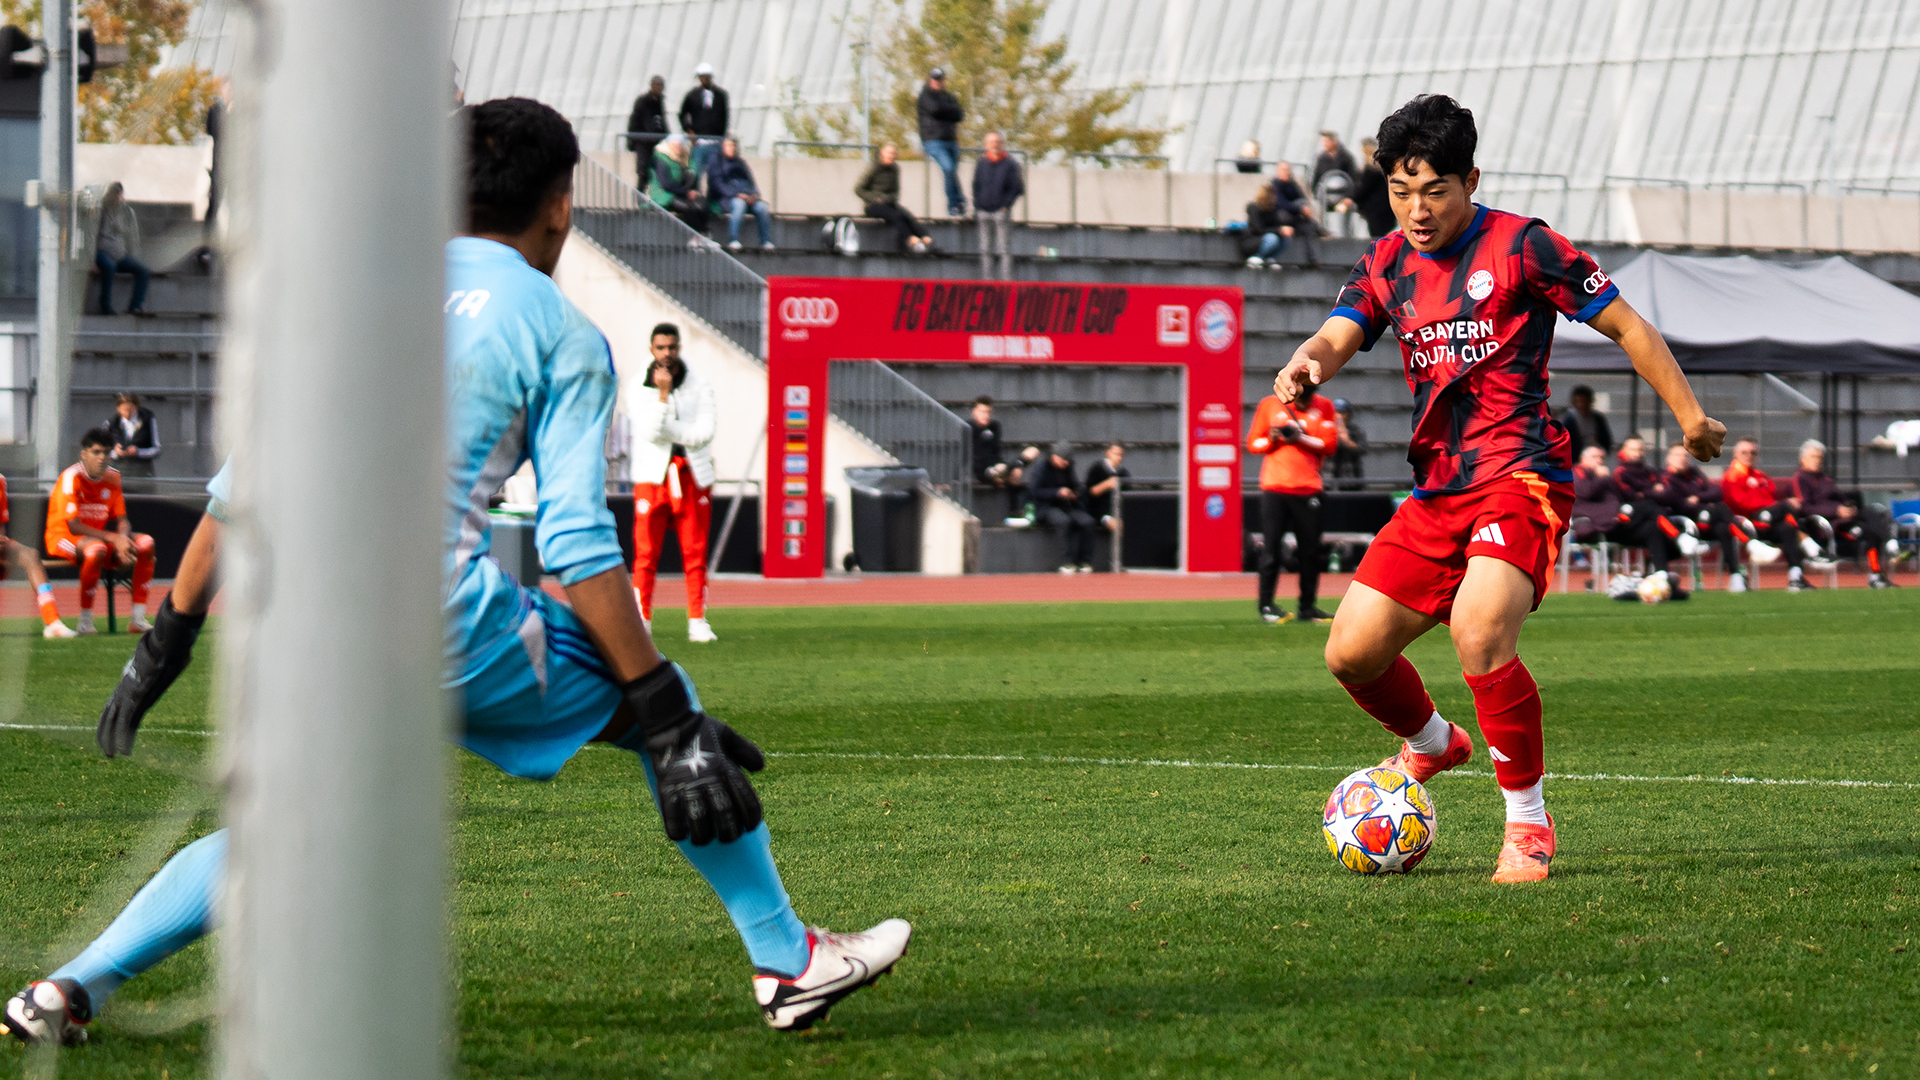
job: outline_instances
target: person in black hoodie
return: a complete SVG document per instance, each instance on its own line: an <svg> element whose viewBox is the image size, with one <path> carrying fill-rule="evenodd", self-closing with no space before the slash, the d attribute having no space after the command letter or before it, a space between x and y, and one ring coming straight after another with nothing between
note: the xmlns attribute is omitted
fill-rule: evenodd
<svg viewBox="0 0 1920 1080"><path fill-rule="evenodd" d="M728 93L715 84L712 65L702 62L694 70L699 83L685 95L679 113L682 128L693 145L691 167L695 176L704 176L710 158L718 154L720 139L728 132L730 117Z"/></svg>
<svg viewBox="0 0 1920 1080"><path fill-rule="evenodd" d="M1073 470L1071 444L1063 439L1054 443L1048 456L1035 462L1027 471L1029 496L1037 511L1036 523L1061 530L1063 544L1063 558L1060 573L1090 572L1096 521L1085 508L1088 501L1086 490Z"/></svg>
<svg viewBox="0 0 1920 1080"><path fill-rule="evenodd" d="M1308 266L1318 266L1318 239L1321 234L1319 225L1313 215L1311 197L1294 178L1290 163L1283 160L1276 164L1275 176L1269 183L1285 221L1304 242Z"/></svg>
<svg viewBox="0 0 1920 1080"><path fill-rule="evenodd" d="M1370 237L1378 238L1389 234L1399 228L1389 200L1386 177L1374 160L1378 145L1373 139L1362 140L1362 155L1353 193L1339 208L1345 211L1358 210L1367 224Z"/></svg>
<svg viewBox="0 0 1920 1080"><path fill-rule="evenodd" d="M1868 507L1863 511L1858 493L1840 491L1835 480L1824 473L1825 445L1815 440L1808 440L1801 446L1799 468L1789 483L1785 502L1795 512L1800 528L1816 541L1831 539L1855 543L1868 562L1870 587L1878 589L1893 587L1893 583L1886 575L1883 561L1884 549L1891 532L1884 507ZM1794 580L1790 578L1789 589L1795 591L1811 587L1810 583ZM1817 515L1830 523L1831 534L1808 516Z"/></svg>
<svg viewBox="0 0 1920 1080"><path fill-rule="evenodd" d="M957 177L958 159L958 137L957 126L965 114L957 99L946 87L946 77L943 69L936 67L929 72L926 84L920 89L916 104L919 134L926 155L939 166L943 174L949 217L961 218L967 215L967 205Z"/></svg>
<svg viewBox="0 0 1920 1080"><path fill-rule="evenodd" d="M660 140L670 133L664 108L665 79L655 74L650 80L648 91L635 99L626 130L628 149L635 153L637 160L644 163L650 161L652 153Z"/></svg>
<svg viewBox="0 0 1920 1080"><path fill-rule="evenodd" d="M998 132L989 132L985 138L984 154L977 163L972 183L979 233L981 278L991 278L991 256L997 255L1000 280L1011 280L1012 270L1010 248L1011 208L1024 193L1024 183L1019 163L1006 153L1004 137Z"/></svg>

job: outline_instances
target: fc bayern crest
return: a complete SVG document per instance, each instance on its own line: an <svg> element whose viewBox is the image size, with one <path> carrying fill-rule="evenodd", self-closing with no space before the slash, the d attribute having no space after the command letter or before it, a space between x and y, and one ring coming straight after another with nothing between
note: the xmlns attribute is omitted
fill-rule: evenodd
<svg viewBox="0 0 1920 1080"><path fill-rule="evenodd" d="M1493 277L1490 271L1483 269L1475 272L1469 277L1466 288L1467 294L1475 301L1483 300L1490 294L1493 288Z"/></svg>
<svg viewBox="0 0 1920 1080"><path fill-rule="evenodd" d="M1200 307L1198 314L1199 336L1202 344L1208 351L1221 352L1231 345L1235 337L1237 329L1235 316L1230 306L1222 300L1215 299L1208 301Z"/></svg>

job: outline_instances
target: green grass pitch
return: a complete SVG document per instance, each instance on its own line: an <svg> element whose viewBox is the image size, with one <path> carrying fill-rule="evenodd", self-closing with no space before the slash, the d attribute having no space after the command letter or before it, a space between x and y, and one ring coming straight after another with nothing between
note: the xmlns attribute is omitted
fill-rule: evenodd
<svg viewBox="0 0 1920 1080"><path fill-rule="evenodd" d="M1920 1076L1920 844L1919 589L1890 593L1708 595L1656 609L1556 594L1528 625L1522 651L1545 693L1550 770L1603 777L1548 780L1561 850L1546 884L1492 886L1502 810L1481 744L1469 772L1437 778L1438 842L1409 877L1363 879L1336 866L1316 828L1324 795L1345 772L1390 754L1394 742L1351 705L1320 664L1324 627L1259 625L1249 602L735 610L715 612L719 645L675 645L676 614L659 623L710 706L775 755L760 781L782 869L802 920L853 929L896 914L916 923L915 946L893 975L842 1004L822 1030L799 1038L765 1030L751 998L746 961L718 903L662 837L635 758L590 748L553 783L515 782L460 754L452 840L460 1074L472 1077L798 1076L1819 1077ZM171 850L213 825L201 778L209 739L149 733L132 761L101 761L87 731L0 731L0 979L8 992L77 948ZM92 1044L58 1059L59 1077L193 1077L206 1072L209 951L203 943L128 986L96 1024ZM0 651L0 720L89 727L130 646L126 639L51 643L10 622ZM1443 633L1411 650L1444 714L1471 726L1471 703ZM147 722L155 728L200 728L211 665L202 660ZM0 1075L37 1065L7 1048ZM1741 776L1818 784L1742 784Z"/></svg>

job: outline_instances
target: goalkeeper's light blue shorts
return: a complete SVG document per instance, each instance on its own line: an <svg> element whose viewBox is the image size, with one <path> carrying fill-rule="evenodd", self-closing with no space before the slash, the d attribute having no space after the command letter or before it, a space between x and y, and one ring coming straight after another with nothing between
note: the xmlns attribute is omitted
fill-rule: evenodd
<svg viewBox="0 0 1920 1080"><path fill-rule="evenodd" d="M604 729L622 700L621 690L570 607L538 590L521 587L528 609L517 638L509 638L462 682L450 686L464 695L461 744L514 777L549 780L589 741Z"/></svg>

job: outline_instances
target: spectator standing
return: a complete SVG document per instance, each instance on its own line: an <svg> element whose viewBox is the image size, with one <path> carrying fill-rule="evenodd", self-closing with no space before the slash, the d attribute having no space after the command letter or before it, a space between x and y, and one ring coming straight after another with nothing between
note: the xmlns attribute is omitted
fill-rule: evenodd
<svg viewBox="0 0 1920 1080"><path fill-rule="evenodd" d="M1308 266L1318 266L1318 241L1320 229L1314 217L1311 198L1294 179L1290 163L1282 160L1276 164L1274 178L1269 184L1274 193L1283 220L1304 242Z"/></svg>
<svg viewBox="0 0 1920 1080"><path fill-rule="evenodd" d="M145 315L144 306L152 272L138 257L140 236L137 218L125 200L123 183L116 181L109 185L99 211L96 242L95 263L100 277L98 312L103 315L114 315L111 297L114 277L117 272L132 273L135 281L128 312L135 315Z"/></svg>
<svg viewBox="0 0 1920 1080"><path fill-rule="evenodd" d="M1123 466L1126 451L1123 443L1116 441L1109 444L1102 456L1089 467L1085 483L1089 492L1088 511L1100 525L1115 534L1115 544L1122 527L1121 518L1117 511L1118 497L1123 481L1130 478L1130 471Z"/></svg>
<svg viewBox="0 0 1920 1080"><path fill-rule="evenodd" d="M662 75L651 76L647 92L636 97L628 122L626 136L629 149L635 154L637 162L648 162L659 142L670 133L666 116L664 99L666 84Z"/></svg>
<svg viewBox="0 0 1920 1080"><path fill-rule="evenodd" d="M80 607L77 634L95 634L92 611L101 574L110 567L131 568L132 610L128 626L131 633L143 633L151 628L145 610L154 563L154 542L150 536L132 532L118 471L107 465L114 438L106 430L94 429L82 435L80 461L63 472L48 502L44 540L47 552L71 560L79 567Z"/></svg>
<svg viewBox="0 0 1920 1080"><path fill-rule="evenodd" d="M626 395L633 435L630 459L634 486L634 558L633 579L635 598L650 632L659 559L670 524L675 528L682 556L688 603L688 640L699 643L718 640L706 617L708 571L707 548L711 519L711 491L715 476L710 447L716 432L716 400L710 383L687 367L680 356L680 329L673 323L661 323L654 328L649 342L652 359L642 383L630 387Z"/></svg>
<svg viewBox="0 0 1920 1080"><path fill-rule="evenodd" d="M1279 256L1285 251L1288 241L1295 233L1289 217L1281 211L1274 188L1270 185L1262 185L1256 192L1253 201L1246 205L1247 227L1238 240L1241 251L1246 257L1247 268L1278 267Z"/></svg>
<svg viewBox="0 0 1920 1080"><path fill-rule="evenodd" d="M1095 520L1086 508L1087 494L1084 486L1075 474L1070 443L1063 439L1054 442L1048 455L1035 461L1027 470L1029 495L1036 509L1036 523L1061 530L1063 551L1060 573L1091 572Z"/></svg>
<svg viewBox="0 0 1920 1080"><path fill-rule="evenodd" d="M897 147L890 143L880 147L875 161L863 175L855 189L855 195L862 202L865 215L882 219L893 229L897 246L914 254L926 254L932 250L932 238L908 210L899 204L900 176L897 160Z"/></svg>
<svg viewBox="0 0 1920 1080"><path fill-rule="evenodd" d="M1261 618L1270 624L1294 621L1328 622L1332 616L1317 607L1317 589L1322 560L1321 465L1334 451L1337 439L1337 425L1333 406L1308 384L1290 404L1270 394L1259 402L1247 434L1246 451L1264 456L1259 476L1264 540L1259 562L1258 607ZM1295 535L1300 592L1297 615L1280 611L1273 603L1282 566L1282 537L1289 530Z"/></svg>
<svg viewBox="0 0 1920 1080"><path fill-rule="evenodd" d="M226 109L224 89L210 104L205 115L205 130L212 144L210 156L208 201L203 222L203 243L210 244L213 238L223 189L223 178L220 166L220 146Z"/></svg>
<svg viewBox="0 0 1920 1080"><path fill-rule="evenodd" d="M978 221L981 278L991 278L990 253L999 259L999 280L1012 280L1010 245L1011 208L1024 193L1023 176L1018 162L1006 152L1004 136L998 132L990 132L985 136L983 157L977 162L972 182L975 209Z"/></svg>
<svg viewBox="0 0 1920 1080"><path fill-rule="evenodd" d="M32 545L16 542L7 535L10 516L6 478L0 474L0 579L5 579L10 565L20 565L36 595L36 601L43 619L43 637L49 639L65 639L78 635L60 619L54 595L37 552Z"/></svg>
<svg viewBox="0 0 1920 1080"><path fill-rule="evenodd" d="M136 394L125 392L116 395L116 412L100 426L111 434L114 441L110 457L123 476L150 477L154 476L154 461L161 451L155 414L143 405Z"/></svg>
<svg viewBox="0 0 1920 1080"><path fill-rule="evenodd" d="M683 131L692 143L692 169L696 176L704 174L708 160L718 153L720 140L729 130L730 112L727 92L715 83L712 65L702 62L694 68L698 83L683 99L679 115Z"/></svg>
<svg viewBox="0 0 1920 1080"><path fill-rule="evenodd" d="M1005 461L1001 423L994 417L994 404L990 396L982 394L971 403L968 420L970 431L970 470L976 482L1005 489L1009 492L1010 502L1007 518L1009 524L1017 518L1023 526L1026 522L1021 513L1024 494L1023 471L1019 465Z"/></svg>
<svg viewBox="0 0 1920 1080"><path fill-rule="evenodd" d="M1333 210L1343 214L1342 235L1351 234L1350 219L1344 216L1351 207L1357 169L1351 152L1341 144L1336 133L1330 130L1320 132L1321 152L1316 159L1311 181L1317 211ZM1331 225L1333 215L1329 212L1327 219Z"/></svg>
<svg viewBox="0 0 1920 1080"><path fill-rule="evenodd" d="M1891 523L1884 507L1863 507L1858 492L1841 492L1836 481L1824 472L1825 445L1811 438L1802 444L1798 470L1790 482L1787 503L1795 513L1800 529L1816 541L1848 541L1856 544L1868 563L1870 587L1877 589L1892 588L1894 584L1884 573L1884 548L1891 534ZM1808 515L1816 515L1826 520L1827 529ZM1811 584L1801 580L1801 588L1811 588ZM1790 576L1789 589L1795 586Z"/></svg>
<svg viewBox="0 0 1920 1080"><path fill-rule="evenodd" d="M747 162L739 155L737 140L730 136L722 141L720 154L712 160L708 175L708 194L728 216L728 249L740 251L739 232L744 216L751 212L756 219L761 249L772 250L776 247L771 238L771 211L756 189L757 185Z"/></svg>
<svg viewBox="0 0 1920 1080"><path fill-rule="evenodd" d="M656 149L650 165L647 192L651 201L667 210L697 232L705 233L709 223L709 213L699 193L697 174L689 165L688 141L682 136L668 136Z"/></svg>
<svg viewBox="0 0 1920 1080"><path fill-rule="evenodd" d="M1749 588L1740 563L1740 545L1752 539L1735 522L1722 490L1695 465L1691 454L1682 443L1668 448L1665 473L1658 478L1653 492L1668 515L1693 522L1701 533L1721 546L1722 567L1729 572L1728 591L1745 592ZM1679 544L1684 555L1699 549L1683 540Z"/></svg>
<svg viewBox="0 0 1920 1080"><path fill-rule="evenodd" d="M964 118L964 111L953 94L946 89L946 78L943 68L935 67L929 72L926 84L920 89L916 103L919 133L925 154L942 170L949 217L962 218L967 214L967 205L957 176L959 148L957 126ZM976 207L978 183L976 178Z"/></svg>
<svg viewBox="0 0 1920 1080"><path fill-rule="evenodd" d="M1336 132L1324 129L1320 134L1321 151L1316 159L1312 176L1312 184L1317 188L1323 178L1335 171L1345 173L1349 179L1353 179L1358 171L1353 155L1340 141Z"/></svg>
<svg viewBox="0 0 1920 1080"><path fill-rule="evenodd" d="M1605 414L1594 410L1595 394L1592 388L1583 384L1574 386L1570 396L1570 406L1561 414L1560 422L1571 438L1573 452L1577 455L1588 446L1599 446L1603 452L1611 452L1614 446L1609 423Z"/></svg>
<svg viewBox="0 0 1920 1080"><path fill-rule="evenodd" d="M1368 447L1366 435L1353 417L1352 405L1346 398L1335 398L1333 402L1337 431L1337 444L1332 456L1331 472L1336 481L1335 487L1342 490L1360 490L1364 485L1364 457Z"/></svg>
<svg viewBox="0 0 1920 1080"><path fill-rule="evenodd" d="M1353 194L1341 208L1349 211L1357 209L1367 224L1370 238L1378 238L1389 234L1399 228L1389 200L1386 177L1374 160L1377 144L1373 139L1367 139L1362 142L1363 159L1359 162L1360 172L1356 177Z"/></svg>

